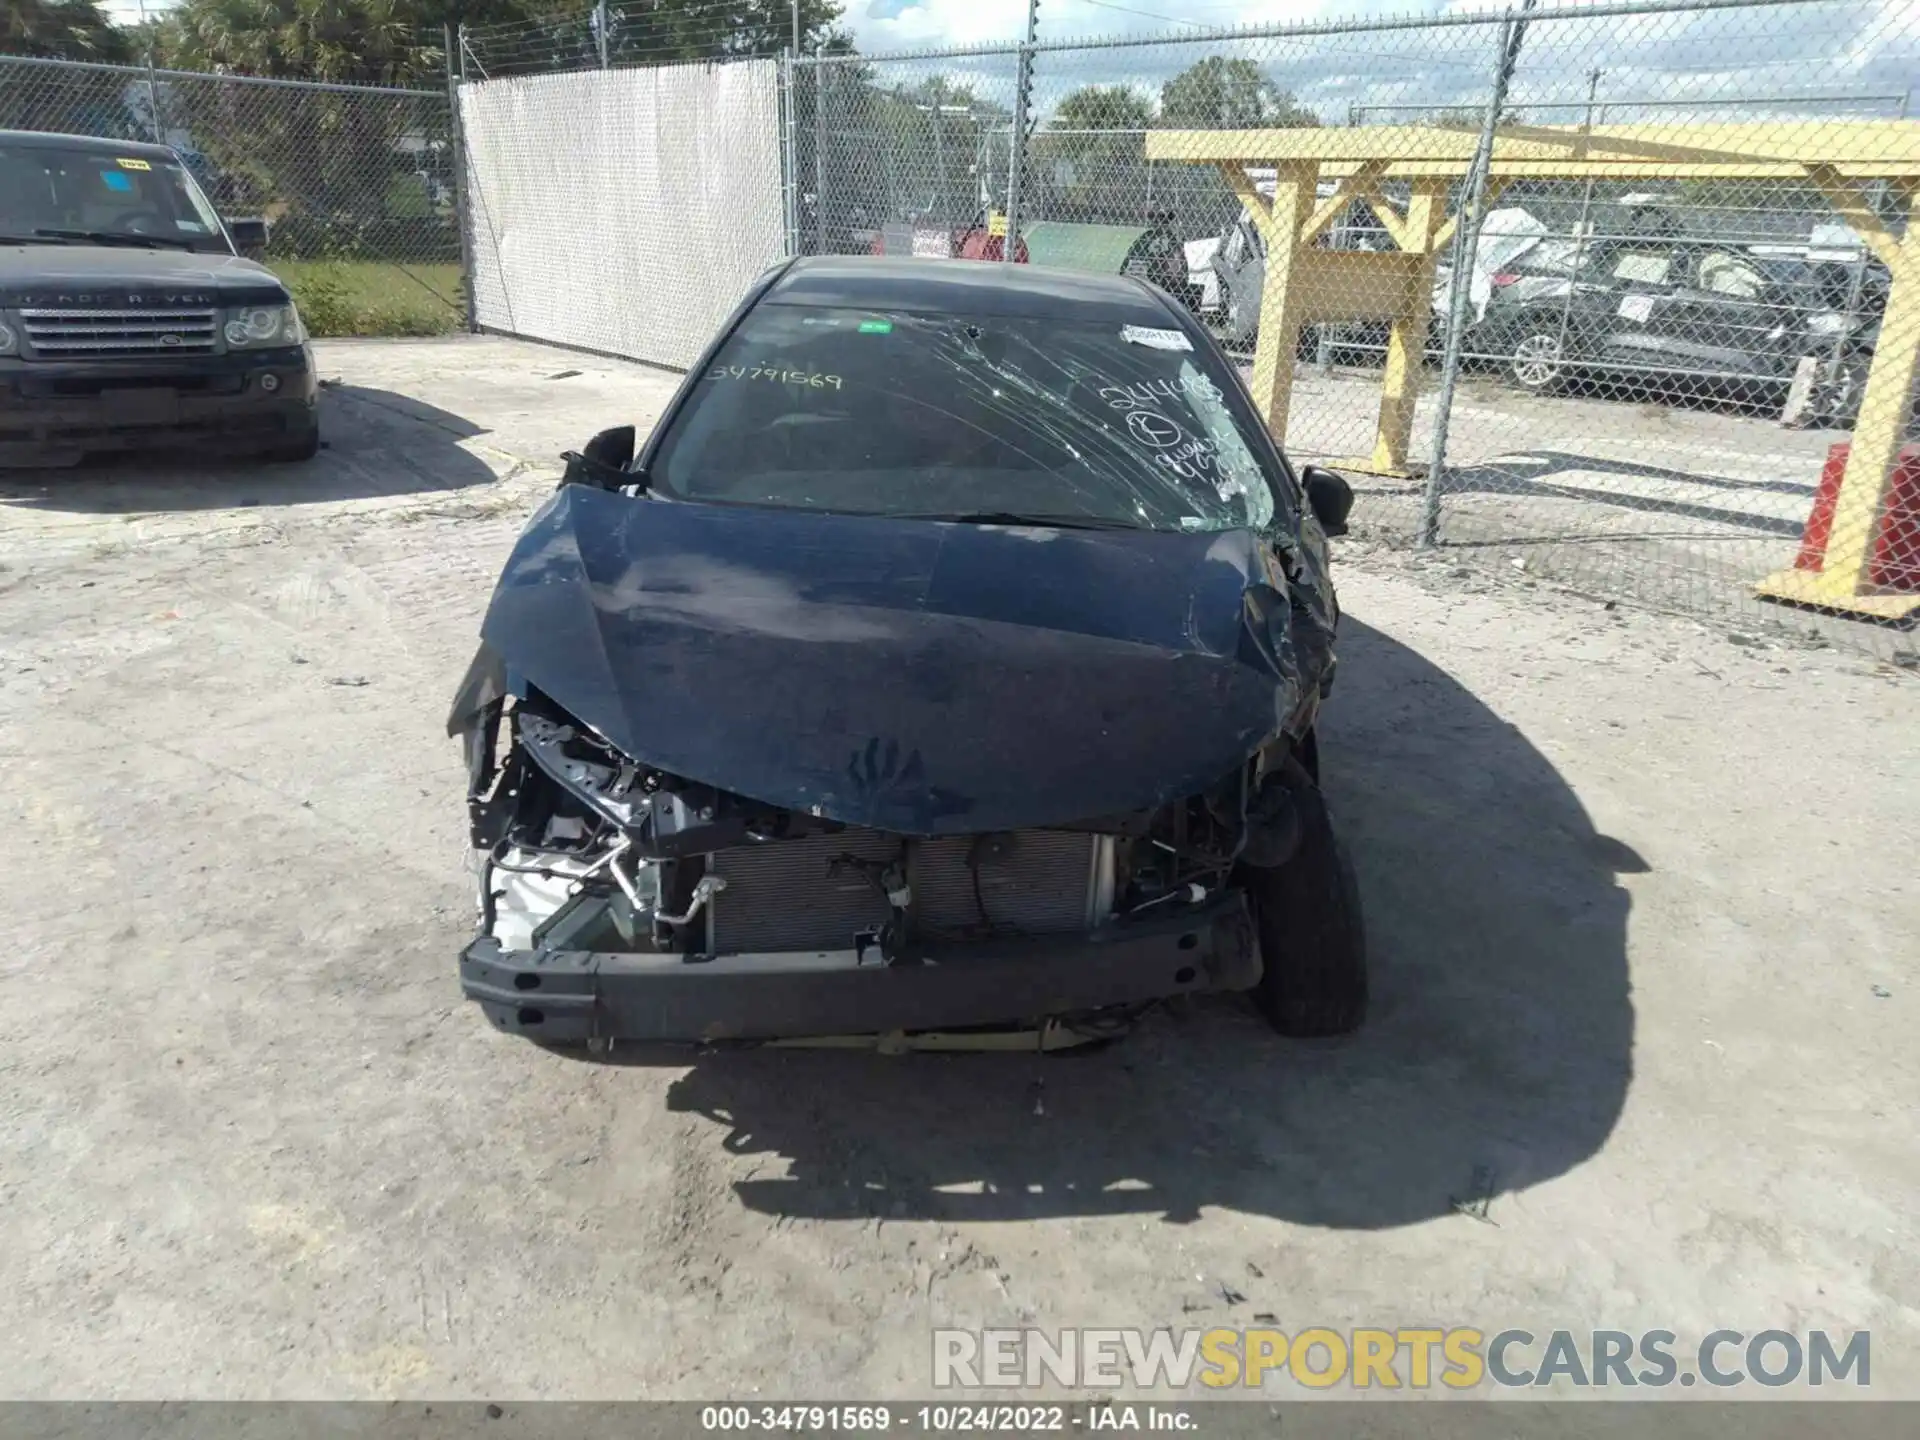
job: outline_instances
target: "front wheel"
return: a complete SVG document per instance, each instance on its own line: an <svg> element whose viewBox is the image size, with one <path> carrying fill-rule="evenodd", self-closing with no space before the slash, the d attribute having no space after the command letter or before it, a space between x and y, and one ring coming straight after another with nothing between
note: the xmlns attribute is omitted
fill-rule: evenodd
<svg viewBox="0 0 1920 1440"><path fill-rule="evenodd" d="M292 440L280 444L264 452L263 458L271 463L297 463L314 459L320 448L320 430L316 425Z"/></svg>
<svg viewBox="0 0 1920 1440"><path fill-rule="evenodd" d="M1565 368L1565 346L1557 330L1527 328L1522 331L1511 352L1508 368L1514 383L1531 393L1542 394L1551 392L1563 379Z"/></svg>
<svg viewBox="0 0 1920 1440"><path fill-rule="evenodd" d="M1256 1005L1278 1033L1299 1039L1351 1034L1364 1020L1368 999L1366 946L1359 891L1351 860L1336 834L1320 789L1296 765L1289 779L1300 821L1300 842L1290 859L1276 867L1243 866L1242 877L1252 903L1263 963L1262 977L1252 993Z"/></svg>

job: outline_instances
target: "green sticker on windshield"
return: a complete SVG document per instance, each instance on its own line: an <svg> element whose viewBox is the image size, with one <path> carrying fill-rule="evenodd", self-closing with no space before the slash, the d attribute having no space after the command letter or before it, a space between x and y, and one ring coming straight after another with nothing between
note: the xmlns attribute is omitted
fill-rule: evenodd
<svg viewBox="0 0 1920 1440"><path fill-rule="evenodd" d="M870 334L886 334L891 332L893 326L891 320L877 319L862 320L858 327L859 333Z"/></svg>

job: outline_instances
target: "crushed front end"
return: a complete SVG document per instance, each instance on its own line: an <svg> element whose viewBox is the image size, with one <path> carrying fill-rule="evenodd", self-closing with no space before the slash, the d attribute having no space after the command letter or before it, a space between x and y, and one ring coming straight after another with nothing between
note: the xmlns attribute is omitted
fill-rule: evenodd
<svg viewBox="0 0 1920 1440"><path fill-rule="evenodd" d="M1295 839L1296 760L1331 672L1331 603L1306 552L1246 528L1180 531L1010 525L686 503L565 483L530 521L503 571L447 728L464 743L482 919L460 962L463 988L499 1027L554 1043L622 1039L729 1042L1069 1024L1095 1031L1163 996L1257 986L1263 971L1243 879L1249 867L1280 865Z"/></svg>
<svg viewBox="0 0 1920 1440"><path fill-rule="evenodd" d="M537 691L516 699L487 691L485 651L466 732L473 839L479 859L480 932L461 955L461 986L498 1028L549 1043L631 1040L725 1042L1051 1025L1092 1037L1147 1003L1180 993L1250 988L1261 969L1245 898L1229 881L1247 822L1243 775L1230 776L1215 792L1083 825L921 836L865 828L750 800L633 761Z"/></svg>

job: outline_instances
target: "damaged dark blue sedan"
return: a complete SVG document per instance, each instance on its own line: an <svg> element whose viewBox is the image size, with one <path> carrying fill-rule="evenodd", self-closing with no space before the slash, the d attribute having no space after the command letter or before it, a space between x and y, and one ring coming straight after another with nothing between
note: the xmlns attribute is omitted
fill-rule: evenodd
<svg viewBox="0 0 1920 1440"><path fill-rule="evenodd" d="M480 880L480 932L460 957L463 988L501 1028L549 1043L744 1042L863 1036L901 1044L1008 1030L1052 1041L1106 1035L1166 996L1245 990L1283 1034L1315 1037L1352 1030L1366 1010L1366 967L1356 887L1317 786L1316 714L1331 681L1336 617L1325 537L1342 532L1351 492L1337 474L1289 468L1228 361L1180 305L1139 281L982 263L820 258L791 262L762 279L700 360L638 454L631 427L596 435L519 539L497 586L448 728L464 742Z"/></svg>

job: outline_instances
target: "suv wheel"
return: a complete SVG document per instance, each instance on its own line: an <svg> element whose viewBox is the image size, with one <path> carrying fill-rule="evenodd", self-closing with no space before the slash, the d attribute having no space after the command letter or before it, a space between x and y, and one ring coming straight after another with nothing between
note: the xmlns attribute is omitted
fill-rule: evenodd
<svg viewBox="0 0 1920 1440"><path fill-rule="evenodd" d="M1243 866L1241 878L1251 898L1263 962L1262 976L1252 993L1256 1005L1278 1033L1301 1039L1349 1034L1363 1022L1368 1002L1366 947L1359 892L1351 860L1335 833L1322 793L1295 761L1289 761L1288 781L1300 816L1300 837L1297 849L1284 864L1270 868Z"/></svg>
<svg viewBox="0 0 1920 1440"><path fill-rule="evenodd" d="M1557 329L1551 330L1529 327L1522 330L1513 348L1509 362L1509 372L1514 382L1527 391L1538 394L1548 393L1560 383L1565 369L1565 348Z"/></svg>
<svg viewBox="0 0 1920 1440"><path fill-rule="evenodd" d="M284 442L266 451L263 458L273 463L296 463L310 460L316 456L320 447L320 429L315 425L303 434L290 441Z"/></svg>

